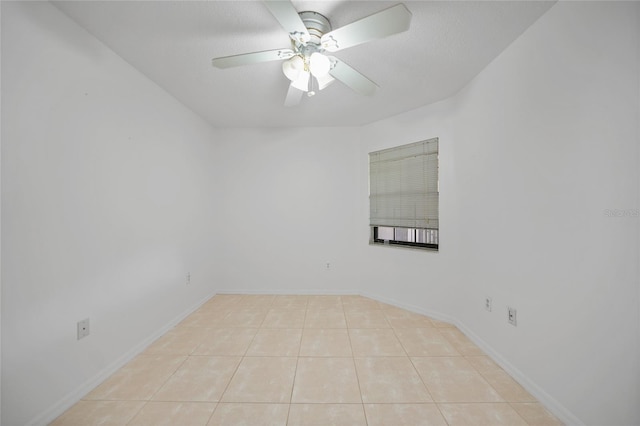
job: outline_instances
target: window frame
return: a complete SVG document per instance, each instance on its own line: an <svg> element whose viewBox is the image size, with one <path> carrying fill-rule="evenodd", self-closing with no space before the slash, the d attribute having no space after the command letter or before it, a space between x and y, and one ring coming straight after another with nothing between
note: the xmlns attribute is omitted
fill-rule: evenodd
<svg viewBox="0 0 640 426"><path fill-rule="evenodd" d="M406 144L377 151L369 152L369 206L370 218L369 225L370 233L369 244L432 251L439 252L439 138L436 137L413 143ZM437 202L436 219L437 227L425 227L417 226L413 227L404 225L390 224L381 225L373 224L371 199L372 195L372 175L371 171L372 155L381 153L387 151L396 150L400 151L413 145L423 144L426 148L427 144L435 141L436 145L436 186ZM381 238L379 234L379 228L389 228L385 231L393 230L393 238ZM398 237L398 231L405 232L406 229L410 234L413 233L413 237L403 239ZM426 231L429 236L425 238L418 238L418 231ZM425 184L424 192L426 198L430 192ZM418 242L419 239L430 240L428 241ZM424 153L419 155L432 155ZM378 196L379 192L374 195ZM376 178L380 178L377 174Z"/></svg>

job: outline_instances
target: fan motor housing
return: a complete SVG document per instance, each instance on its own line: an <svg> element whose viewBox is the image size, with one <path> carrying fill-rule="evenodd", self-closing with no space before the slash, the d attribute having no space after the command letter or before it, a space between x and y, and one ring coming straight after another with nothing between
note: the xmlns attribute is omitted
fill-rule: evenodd
<svg viewBox="0 0 640 426"><path fill-rule="evenodd" d="M311 38L309 42L316 45L320 45L320 42L322 35L331 31L331 25L329 20L323 15L317 12L311 11L298 12L298 14L309 32Z"/></svg>

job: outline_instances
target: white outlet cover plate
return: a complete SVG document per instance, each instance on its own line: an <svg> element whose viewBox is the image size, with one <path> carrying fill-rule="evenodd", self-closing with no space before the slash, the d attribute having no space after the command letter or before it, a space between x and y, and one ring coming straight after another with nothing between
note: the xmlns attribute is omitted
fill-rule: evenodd
<svg viewBox="0 0 640 426"><path fill-rule="evenodd" d="M516 326L517 326L517 310L513 308L509 307L508 308L508 322L513 325Z"/></svg>
<svg viewBox="0 0 640 426"><path fill-rule="evenodd" d="M492 311L492 300L490 297L486 297L485 300L485 309L490 312Z"/></svg>
<svg viewBox="0 0 640 426"><path fill-rule="evenodd" d="M87 318L77 323L77 339L79 340L89 335L90 333L90 327L89 318Z"/></svg>

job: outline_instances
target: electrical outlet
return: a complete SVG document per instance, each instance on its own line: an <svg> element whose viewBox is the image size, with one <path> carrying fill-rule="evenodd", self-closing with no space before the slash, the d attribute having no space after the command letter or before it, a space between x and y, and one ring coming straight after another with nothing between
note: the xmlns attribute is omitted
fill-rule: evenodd
<svg viewBox="0 0 640 426"><path fill-rule="evenodd" d="M186 278L186 285L190 285L190 273L187 273Z"/></svg>
<svg viewBox="0 0 640 426"><path fill-rule="evenodd" d="M514 326L517 326L517 319L516 314L517 312L515 308L508 307L508 323Z"/></svg>
<svg viewBox="0 0 640 426"><path fill-rule="evenodd" d="M331 265L330 266L330 262L326 262L326 269L329 270Z"/></svg>
<svg viewBox="0 0 640 426"><path fill-rule="evenodd" d="M77 340L79 340L89 335L90 333L90 329L89 318L87 318L77 323Z"/></svg>
<svg viewBox="0 0 640 426"><path fill-rule="evenodd" d="M486 297L485 300L485 309L490 312L492 311L492 300L490 297Z"/></svg>

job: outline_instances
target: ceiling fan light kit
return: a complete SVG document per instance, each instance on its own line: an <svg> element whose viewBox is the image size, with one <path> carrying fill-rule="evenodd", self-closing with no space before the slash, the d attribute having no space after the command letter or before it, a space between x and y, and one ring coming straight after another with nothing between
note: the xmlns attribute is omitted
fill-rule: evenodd
<svg viewBox="0 0 640 426"><path fill-rule="evenodd" d="M399 4L332 31L330 21L320 13L312 11L297 12L290 0L265 0L264 3L285 30L289 33L292 48L287 48L216 58L211 61L214 67L225 68L267 61L283 60L282 69L285 76L291 81L284 106L296 106L300 101L304 92L313 97L316 88L321 91L337 79L361 95L372 95L378 86L359 72L337 58L326 54L405 31L410 27L411 14L403 4Z"/></svg>

